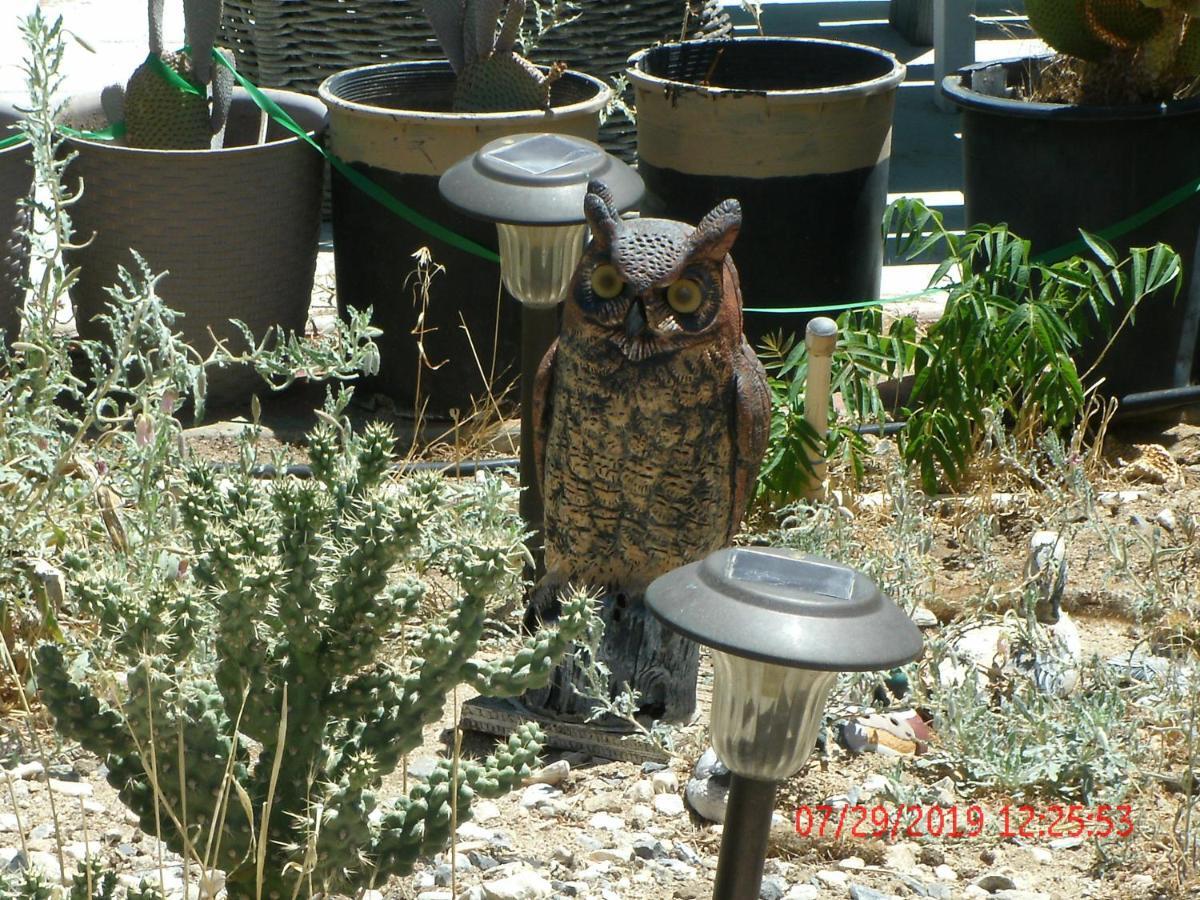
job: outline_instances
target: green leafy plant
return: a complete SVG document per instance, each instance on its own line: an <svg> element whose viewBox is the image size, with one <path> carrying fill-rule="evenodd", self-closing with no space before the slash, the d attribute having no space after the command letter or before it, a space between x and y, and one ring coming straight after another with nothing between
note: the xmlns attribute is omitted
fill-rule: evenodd
<svg viewBox="0 0 1200 900"><path fill-rule="evenodd" d="M885 330L879 309L846 312L838 319L839 333L832 369L832 391L842 402L831 410L830 434L824 447L804 418L804 395L808 361L804 343L791 338L770 337L762 351L774 395L771 439L760 475L759 496L777 505L800 498L816 454L846 459L856 477L861 479L863 441L854 427L891 417L906 423L897 436L904 459L915 467L927 492L960 485L976 452L1002 428L1012 432L1019 444L1031 445L1044 430L1065 431L1080 422L1096 382L1088 381L1118 330L1134 320L1139 303L1157 291L1180 290L1181 258L1166 245L1133 249L1124 262L1101 237L1083 234L1095 260L1077 256L1058 262L1042 262L1032 255L1030 245L1003 226L978 225L959 236L945 228L940 213L906 197L891 204L884 217L884 235L893 237L896 256L910 260L938 250L945 256L929 280L929 289L947 292L943 316L922 332L910 317L898 317ZM913 383L906 399L888 406L878 388L882 381L896 382L911 373ZM1076 360L1092 335L1109 338L1099 358L1081 373Z"/></svg>
<svg viewBox="0 0 1200 900"><path fill-rule="evenodd" d="M1166 100L1195 93L1200 76L1200 11L1192 0L1026 0L1030 25L1045 42L1069 59L1069 75L1054 78L1064 101L1111 103Z"/></svg>
<svg viewBox="0 0 1200 900"><path fill-rule="evenodd" d="M895 377L912 366L915 347L915 323L906 317L895 320L884 335L882 314L877 308L843 313L838 320L838 341L832 360L831 391L842 398L842 408L831 407L828 441L825 447L804 416L804 400L809 360L805 343L791 335L767 335L759 355L768 371L773 410L770 437L759 480L759 498L776 506L800 498L812 472L812 460L819 452L830 458L845 458L857 478L863 477L863 439L853 428L856 423L885 421L894 410L888 410L876 386L878 381Z"/></svg>
<svg viewBox="0 0 1200 900"><path fill-rule="evenodd" d="M520 783L541 744L536 728L522 728L501 751L481 764L446 760L406 797L384 804L374 796L383 777L422 742L422 728L440 718L447 695L461 683L487 695L514 695L545 682L568 647L592 628L587 596L568 597L556 630L540 632L509 658L483 663L473 658L484 628L486 599L522 566L526 553L513 491L498 478L480 478L461 485L431 475L393 484L387 480L393 436L381 426L354 435L334 403L309 441L313 479L254 479L255 454L248 449L238 470L221 480L206 466L191 467L180 503L188 545L180 552L100 568L82 556L67 559L68 572L81 609L102 625L101 635L79 645L42 644L36 673L45 703L63 732L106 759L109 781L146 828L207 870L223 869L231 896L290 896L301 882L326 893L349 892L409 871L417 857L441 850L455 821L467 820L472 795L494 796ZM451 602L445 619L409 625L398 661L383 658L388 639L432 593ZM125 671L108 673L107 660L121 661Z"/></svg>
<svg viewBox="0 0 1200 900"><path fill-rule="evenodd" d="M917 201L902 198L889 206L884 219L884 234L894 234L897 255L909 260L937 247L946 253L928 285L948 291L944 313L915 345L913 390L902 414L908 419L900 441L904 457L916 466L927 491L934 492L942 480L954 487L961 480L991 421L999 420L1032 442L1042 429L1065 430L1080 420L1090 388L1083 385L1095 366L1080 374L1075 360L1089 335L1098 334L1111 338L1126 322L1133 321L1138 305L1149 295L1164 289L1180 290L1180 256L1164 245L1133 249L1124 262L1103 239L1084 233L1084 238L1097 260L1075 256L1059 262L1037 262L1028 244L1002 225L973 227L960 237L945 228L940 214Z"/></svg>

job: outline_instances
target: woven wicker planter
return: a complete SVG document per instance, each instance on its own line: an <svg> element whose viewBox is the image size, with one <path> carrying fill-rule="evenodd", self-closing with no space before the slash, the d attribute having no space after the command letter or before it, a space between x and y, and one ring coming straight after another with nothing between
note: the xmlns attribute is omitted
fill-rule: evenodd
<svg viewBox="0 0 1200 900"><path fill-rule="evenodd" d="M380 340L381 371L373 386L394 398L407 411L420 406L427 418L448 419L456 409L465 417L474 403L514 381L519 371L520 304L500 292L499 265L446 244L393 214L335 172L333 179L333 223L339 307L373 308L375 324L385 332ZM319 89L330 115L330 146L335 154L414 209L475 242L494 250L497 244L495 226L454 212L441 200L437 180L447 168L493 139L522 132L549 131L596 139L600 113L611 92L596 78L569 71L553 86L551 111L531 110L506 113L448 113L455 78L447 62L391 63L349 70L329 78ZM446 270L433 278L423 319L409 279L415 268L414 251L428 245L434 260Z"/></svg>
<svg viewBox="0 0 1200 900"><path fill-rule="evenodd" d="M118 267L134 268L130 248L138 250L154 273L168 272L159 284L159 294L169 306L185 314L179 326L187 341L204 355L213 348L208 329L237 349L244 345L229 318L244 320L259 339L273 324L302 333L306 325L316 260L323 161L316 151L272 122L263 145L256 145L260 114L251 99L239 89L235 94L227 128L226 150L166 151L136 149L106 142L72 139L66 145L79 154L67 171L68 179L81 177L87 189L71 211L78 236L96 235L91 242L70 254L70 264L81 267L81 276L71 295L81 335L100 337L104 332L92 320L110 299L105 289L117 282ZM249 372L228 369L209 373L209 399L212 404L241 402L265 386ZM324 110L316 99L288 92L266 92L312 135L324 128ZM71 102L66 119L78 128L100 125L98 97L85 97Z"/></svg>
<svg viewBox="0 0 1200 900"><path fill-rule="evenodd" d="M18 334L25 293L23 283L29 262L29 245L25 229L29 212L17 202L28 194L32 179L30 147L26 144L0 150L0 327L11 341ZM19 117L14 109L0 104L0 138L10 137L11 133L7 127L17 121Z"/></svg>
<svg viewBox="0 0 1200 900"><path fill-rule="evenodd" d="M304 0L224 0L223 39L236 53L239 70L260 84L312 93L326 77L342 70L386 62L430 60L444 58L417 0ZM565 62L569 67L608 80L623 73L628 56L640 48L680 36L684 5L678 0L588 0L581 15L546 32L531 56L536 63ZM601 141L610 150L632 162L635 144L635 127L623 113L615 112L601 129ZM706 0L703 16L689 22L688 36L716 37L733 29L716 0ZM527 31L536 34L537 26L532 3L525 22Z"/></svg>

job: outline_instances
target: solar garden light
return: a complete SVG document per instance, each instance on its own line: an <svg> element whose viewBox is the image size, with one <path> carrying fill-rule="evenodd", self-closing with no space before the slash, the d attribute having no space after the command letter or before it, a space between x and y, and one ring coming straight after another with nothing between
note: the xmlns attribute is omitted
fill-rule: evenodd
<svg viewBox="0 0 1200 900"><path fill-rule="evenodd" d="M827 696L839 672L887 670L917 658L923 650L921 635L913 622L862 573L830 561L777 548L728 548L714 552L701 561L671 571L652 582L644 595L649 610L669 627L712 649L714 672L710 732L715 752L732 774L713 896L715 900L758 900L777 784L801 769L813 748Z"/></svg>
<svg viewBox="0 0 1200 900"><path fill-rule="evenodd" d="M494 140L444 172L438 186L445 202L463 213L497 223L502 281L509 292L522 303L521 440L521 516L539 534L542 522L542 503L533 456L532 405L536 369L558 333L558 305L564 298L572 275L581 256L585 237L584 197L589 180L600 180L607 185L619 210L629 209L641 199L644 188L640 177L631 168L587 139L560 134L539 133L514 135Z"/></svg>

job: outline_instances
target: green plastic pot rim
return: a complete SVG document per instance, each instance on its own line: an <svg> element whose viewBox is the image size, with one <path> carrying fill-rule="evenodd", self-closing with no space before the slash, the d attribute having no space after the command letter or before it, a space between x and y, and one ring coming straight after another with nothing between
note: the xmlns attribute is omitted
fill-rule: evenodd
<svg viewBox="0 0 1200 900"><path fill-rule="evenodd" d="M876 47L851 42L827 39L796 37L735 37L727 38L665 43L641 50L628 58L626 74L632 84L643 90L693 94L710 97L764 96L775 102L794 104L820 104L838 100L860 98L889 92L897 88L906 78L906 67L894 54ZM887 60L892 68L887 74L864 81L818 88L786 89L753 89L706 86L650 74L640 69L648 55L666 48L708 45L726 45L732 43L748 45L760 44L822 45L841 48Z"/></svg>
<svg viewBox="0 0 1200 900"><path fill-rule="evenodd" d="M207 157L269 152L299 143L301 139L289 132L287 136L261 144L252 144L216 149L196 149L190 150L129 147L121 143L71 136L66 138L67 143L84 144L91 150L117 153L143 155L149 158L166 158ZM313 138L328 126L328 115L316 98L300 93L286 90L261 88L261 91L280 106L300 124L305 124L303 120L316 120L318 124L307 129L307 134ZM67 124L73 124L73 116L88 115L102 115L98 92L73 96L70 100L62 119ZM258 109L253 99L242 87L234 87L233 104L248 104Z"/></svg>
<svg viewBox="0 0 1200 900"><path fill-rule="evenodd" d="M1200 111L1200 96L1178 100L1122 106L1083 105L1041 102L999 97L974 90L965 83L975 72L1000 67L1010 70L1018 66L1045 65L1057 57L1053 54L1015 57L976 63L944 77L940 87L942 94L962 109L1012 117L1096 122L1138 120L1194 114Z"/></svg>
<svg viewBox="0 0 1200 900"><path fill-rule="evenodd" d="M601 80L585 73L572 70L565 71L560 78L576 79L594 87L596 92L591 98L553 107L548 110L535 109L491 113L413 110L381 106L349 100L338 96L334 91L338 81L352 75L361 75L390 70L402 70L444 75L449 68L447 60L421 60L378 64L342 70L326 78L318 88L318 95L332 113L373 117L386 117L397 122L427 123L446 122L475 122L493 125L508 123L530 125L529 131L538 131L537 123L560 116L589 114L601 111L612 98L612 89ZM548 67L538 66L544 72L548 72Z"/></svg>

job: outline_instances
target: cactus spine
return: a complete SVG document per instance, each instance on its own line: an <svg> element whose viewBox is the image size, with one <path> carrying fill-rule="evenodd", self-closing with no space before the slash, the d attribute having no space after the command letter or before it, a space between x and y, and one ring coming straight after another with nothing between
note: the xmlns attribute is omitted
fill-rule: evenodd
<svg viewBox="0 0 1200 900"><path fill-rule="evenodd" d="M325 893L347 893L409 871L415 859L440 849L449 837L452 802L460 822L469 818L471 797L497 795L520 783L540 748L536 728L523 728L484 763L446 761L404 797L385 803L375 797L383 777L422 742L422 727L441 718L446 695L459 683L493 695L512 695L545 682L567 648L593 626L586 597L568 598L557 632L541 632L510 658L484 664L473 659L484 626L485 600L520 570L522 528L510 504L512 491L496 478L461 486L431 475L393 484L386 477L393 437L381 427L354 436L345 425L322 424L310 438L311 482L283 476L264 483L250 476L253 454L246 452L239 473L222 482L203 466L191 469L179 505L191 552L149 561L138 573L69 560L78 602L102 624L109 654L124 660L124 671L106 679L91 672L88 658L48 643L37 650L37 674L46 704L65 733L107 760L109 781L150 832L158 815L171 848L225 871L230 898L256 896L256 854L265 853L264 897L289 897L301 882ZM395 665L380 660L381 646L427 602L431 582L461 593L444 620L408 629L408 654Z"/></svg>

